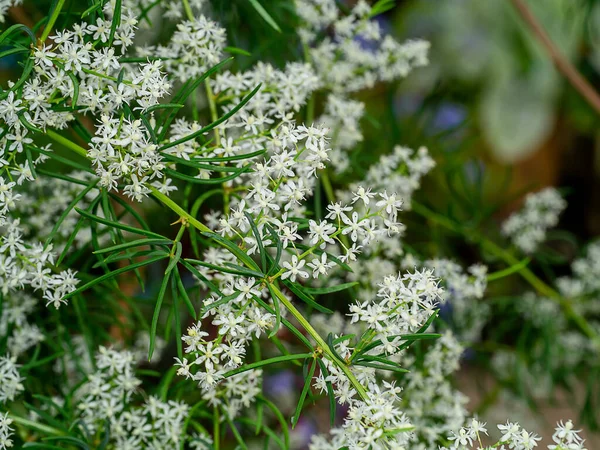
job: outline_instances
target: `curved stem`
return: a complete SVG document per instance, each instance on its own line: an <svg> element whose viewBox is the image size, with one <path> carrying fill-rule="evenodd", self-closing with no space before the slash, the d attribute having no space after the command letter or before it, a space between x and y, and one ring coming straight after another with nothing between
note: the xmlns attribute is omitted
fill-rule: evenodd
<svg viewBox="0 0 600 450"><path fill-rule="evenodd" d="M275 284L270 284L273 291L279 300L298 321L306 331L314 340L326 356L334 364L343 372L359 396L364 400L369 400L368 393L352 372L346 363L338 358L332 351L320 335L310 324L302 314L286 297ZM203 232L212 232L209 228L187 212L175 202L152 186L147 186L151 191L153 196L160 202L175 212L189 224ZM83 156L87 156L86 150L82 147L53 131L48 129L47 134L51 139L62 144L67 148Z"/></svg>
<svg viewBox="0 0 600 450"><path fill-rule="evenodd" d="M40 42L45 42L49 35L58 17L65 2L65 0L59 0L50 17L45 27L42 35L40 38Z"/></svg>
<svg viewBox="0 0 600 450"><path fill-rule="evenodd" d="M366 401L369 397L365 389L348 367L344 362L339 360L319 334L304 317L300 311L289 301L276 285L270 284L272 290L281 302L296 319L314 340L323 352L345 375L353 387L361 398Z"/></svg>

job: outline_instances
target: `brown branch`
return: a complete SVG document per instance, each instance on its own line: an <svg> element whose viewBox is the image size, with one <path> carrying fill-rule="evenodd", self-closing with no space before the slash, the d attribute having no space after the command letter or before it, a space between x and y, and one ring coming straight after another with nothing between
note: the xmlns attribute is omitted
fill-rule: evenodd
<svg viewBox="0 0 600 450"><path fill-rule="evenodd" d="M582 96L597 113L600 114L600 95L591 85L562 54L550 38L542 26L526 4L525 0L511 0L515 8L547 52L558 70Z"/></svg>

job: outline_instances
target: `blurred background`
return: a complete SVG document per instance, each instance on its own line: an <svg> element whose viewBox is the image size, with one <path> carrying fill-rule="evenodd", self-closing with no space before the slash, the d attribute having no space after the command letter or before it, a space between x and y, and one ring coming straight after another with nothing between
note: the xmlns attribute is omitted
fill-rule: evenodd
<svg viewBox="0 0 600 450"><path fill-rule="evenodd" d="M352 175L359 179L377 159L398 144L415 148L426 146L438 165L426 179L416 198L455 220L490 231L520 205L525 193L556 185L569 203L558 227L537 257L536 268L549 280L569 273L569 265L584 244L600 234L600 159L598 126L600 117L561 75L509 0L398 0L396 6L377 18L382 28L400 40L422 37L431 41L430 66L414 71L408 78L358 94L358 99L366 104L366 115L361 124L365 138L352 160ZM593 371L567 388L558 382L551 398L536 398L534 389L516 374L501 375L475 348L467 351L456 384L471 399L468 407L491 425L509 418L548 437L556 420L569 418L584 424L589 449L600 448L600 440L597 434L598 372ZM209 13L227 29L230 45L244 49L256 49L251 56L236 55L235 68L243 69L262 59L282 67L288 60L302 60L302 49L292 27L296 19L290 0L262 0L262 4L282 27L282 34L266 26L248 0L210 0ZM561 53L592 85L600 87L600 0L527 0L527 4ZM404 239L421 252L433 256L454 256L465 266L480 261L480 255L464 239L422 226L423 220L407 215L408 236ZM290 372L281 372L265 383L279 400L293 402L303 380ZM7 20L35 26L52 2L35 0L10 9ZM175 24L152 16L153 24L139 33L140 43L156 43L172 32ZM319 429L319 415L305 416L295 432L298 448L302 448L311 434ZM509 279L499 288L490 288L489 296L512 295L517 302L524 291L518 280ZM0 73L3 83L19 70L18 55L0 59ZM500 345L512 345L522 324L512 322ZM169 231L168 217L155 217ZM504 311L492 309L492 316L503 316ZM336 181L339 185L348 183L346 179ZM351 0L339 1L351 6Z"/></svg>

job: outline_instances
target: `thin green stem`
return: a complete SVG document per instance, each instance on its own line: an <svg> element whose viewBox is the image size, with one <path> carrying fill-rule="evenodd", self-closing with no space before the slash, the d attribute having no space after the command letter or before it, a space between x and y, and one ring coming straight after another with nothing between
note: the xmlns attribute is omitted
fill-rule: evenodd
<svg viewBox="0 0 600 450"><path fill-rule="evenodd" d="M302 314L285 296L275 284L269 284L272 290L281 302L296 319L314 340L323 352L335 365L339 367L346 376L360 397L365 401L369 399L367 392L362 385L344 362L339 360L319 334L310 324Z"/></svg>
<svg viewBox="0 0 600 450"><path fill-rule="evenodd" d="M59 16L63 6L64 6L65 0L59 0L50 17L45 27L42 35L39 42L45 42L49 35L55 23Z"/></svg>
<svg viewBox="0 0 600 450"><path fill-rule="evenodd" d="M190 224L199 230L203 232L211 232L211 230L202 223L188 213L176 203L167 196L156 189L152 186L148 186L152 193L155 198L178 214L178 215L186 220Z"/></svg>
<svg viewBox="0 0 600 450"><path fill-rule="evenodd" d="M194 21L195 19L193 12L190 5L189 0L183 0L183 4L185 12L187 17L190 21Z"/></svg>
<svg viewBox="0 0 600 450"><path fill-rule="evenodd" d="M210 82L207 78L204 82L206 90L206 94L209 105L211 119L213 123L217 121L218 117L218 113L215 101L215 97L210 84ZM224 201L223 210L226 215L229 211L230 195L226 183L222 183L223 193L223 199ZM217 148L221 148L221 138L219 129L216 126L213 131L214 131L215 140L215 144ZM224 162L221 162L220 166L224 166Z"/></svg>
<svg viewBox="0 0 600 450"><path fill-rule="evenodd" d="M585 318L574 309L572 304L558 292L539 278L525 265L522 265L516 272L525 280L540 294L551 299L560 305L567 317L577 324L577 325L596 345L600 347L600 337L596 331L592 328ZM448 229L464 236L467 236L493 255L504 261L509 266L515 266L521 262L509 252L473 230L465 228L455 223L446 217L434 212L414 201L412 203L412 210L418 214Z"/></svg>
<svg viewBox="0 0 600 450"><path fill-rule="evenodd" d="M87 151L82 147L52 130L46 130L45 134L50 138L55 141L61 144L80 155L87 158Z"/></svg>
<svg viewBox="0 0 600 450"><path fill-rule="evenodd" d="M297 308L285 296L276 285L270 284L274 293L281 302L296 319L314 340L331 362L337 366L345 375L360 397L364 400L370 399L367 392L351 371L347 364L336 356L319 334L310 324ZM147 186L151 191L153 196L160 202L175 212L189 224L203 232L212 232L209 228L188 213L175 202L152 186ZM83 156L88 155L85 149L54 132L50 130L47 133L50 138L62 144L67 148ZM215 443L218 439L215 435ZM218 445L215 445L215 449L218 449Z"/></svg>

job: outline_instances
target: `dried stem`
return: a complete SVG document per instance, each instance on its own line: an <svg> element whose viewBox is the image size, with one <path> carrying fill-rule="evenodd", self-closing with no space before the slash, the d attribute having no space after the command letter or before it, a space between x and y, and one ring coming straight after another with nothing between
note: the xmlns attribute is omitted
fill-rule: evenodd
<svg viewBox="0 0 600 450"><path fill-rule="evenodd" d="M581 95L598 114L600 114L600 95L592 86L561 53L527 5L525 0L511 0L513 5L527 25L542 45L551 58L557 69Z"/></svg>

